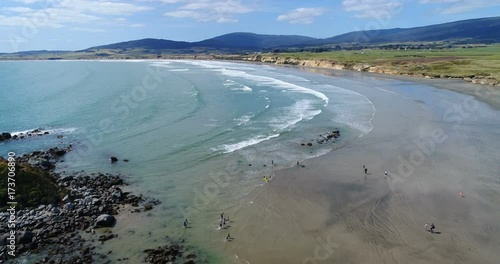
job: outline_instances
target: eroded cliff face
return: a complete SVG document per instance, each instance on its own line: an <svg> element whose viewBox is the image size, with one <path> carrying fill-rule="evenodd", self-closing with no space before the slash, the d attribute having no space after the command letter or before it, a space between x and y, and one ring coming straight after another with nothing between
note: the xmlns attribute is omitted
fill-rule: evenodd
<svg viewBox="0 0 500 264"><path fill-rule="evenodd" d="M490 77L478 76L454 76L435 74L414 74L406 70L405 66L383 65L373 65L365 63L343 63L327 60L323 60L287 58L276 56L268 56L257 55L253 56L237 56L225 57L222 59L250 61L265 63L270 63L278 65L291 65L305 67L310 67L330 69L341 70L349 70L363 72L377 73L393 75L402 75L418 77L432 78L461 79L472 83L500 87L500 81Z"/></svg>

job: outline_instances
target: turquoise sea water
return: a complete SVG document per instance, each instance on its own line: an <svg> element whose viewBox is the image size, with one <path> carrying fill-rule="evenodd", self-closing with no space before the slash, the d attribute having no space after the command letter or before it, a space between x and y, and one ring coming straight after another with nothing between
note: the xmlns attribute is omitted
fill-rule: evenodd
<svg viewBox="0 0 500 264"><path fill-rule="evenodd" d="M137 238L145 245L153 245L156 237L141 236L149 231L161 229L175 235L182 218L210 219L222 210L233 206L248 193L262 184L261 175L271 175L274 170L294 166L296 162L328 153L369 132L372 128L370 121L374 114L375 109L370 101L362 95L336 86L334 78L321 78L314 74L270 67L262 65L205 61L26 61L26 62L0 62L0 132L18 133L39 128L51 135L0 143L0 155L5 156L8 151L20 153L57 146L73 145L74 149L57 168L62 171L112 172L125 174L132 184L132 190L162 200L162 206L146 220L148 224L137 228ZM203 220L197 231L188 236L201 245L210 240L210 231L216 224ZM342 138L334 143L319 145L315 143L319 135L340 128ZM109 164L110 155L131 161ZM314 142L314 147L303 147L300 143ZM130 254L139 254L140 249L133 249Z"/></svg>

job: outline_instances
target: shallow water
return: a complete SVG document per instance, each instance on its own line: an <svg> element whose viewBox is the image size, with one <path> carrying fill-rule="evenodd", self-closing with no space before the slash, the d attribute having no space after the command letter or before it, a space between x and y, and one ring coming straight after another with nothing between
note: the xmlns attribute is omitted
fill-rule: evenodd
<svg viewBox="0 0 500 264"><path fill-rule="evenodd" d="M345 145L370 131L375 108L368 98L358 93L337 86L336 80L308 73L257 65L202 61L30 61L30 62L0 62L0 81L1 85L0 110L3 114L0 131L19 134L37 128L51 133L48 135L0 143L0 153L4 156L9 150L21 154L32 150L72 144L74 149L57 168L61 171L113 172L125 174L132 184L131 190L162 200L163 204L149 215L122 219L115 231L128 234L105 246L113 249L117 256L139 257L144 248L157 245L165 235L190 238L189 241L209 253L220 246L214 237L219 212L239 206L238 200L262 185L262 175L272 175L276 170L293 166L296 162L323 155ZM315 143L319 135L340 128L342 138L336 142L319 145ZM179 230L185 217L193 224L192 230ZM110 156L131 160L111 165L109 161ZM141 244L136 249L126 246L132 241ZM314 142L314 147L303 147L300 143ZM209 258L220 258L216 250Z"/></svg>

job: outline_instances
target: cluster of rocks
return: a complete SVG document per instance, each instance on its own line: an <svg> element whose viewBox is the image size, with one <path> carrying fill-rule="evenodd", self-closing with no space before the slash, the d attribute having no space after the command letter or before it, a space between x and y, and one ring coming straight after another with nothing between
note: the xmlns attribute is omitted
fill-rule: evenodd
<svg viewBox="0 0 500 264"><path fill-rule="evenodd" d="M11 139L14 140L24 139L25 138L37 136L49 135L50 133L47 131L43 131L40 129L35 129L33 130L25 133L21 133L12 135L11 133L5 132L1 133L0 136L0 142L3 141ZM59 138L60 138L64 137L61 135L56 136Z"/></svg>
<svg viewBox="0 0 500 264"><path fill-rule="evenodd" d="M42 204L36 208L16 210L16 251L18 255L27 251L34 253L41 251L45 252L46 256L40 263L91 263L96 261L95 257L100 257L102 261L106 259L106 255L95 255L93 241L87 241L81 237L81 232L94 233L94 228L114 226L116 220L113 215L117 215L124 208L130 207L130 211L137 212L149 210L160 201L134 195L128 192L124 192L120 187L126 184L120 175L94 173L87 175L76 174L63 176L51 170L51 176L56 177L59 188L68 194L58 203L46 205ZM55 148L45 151L36 151L18 158L18 163L24 162L50 170L55 167L55 160L72 148L68 147L63 149ZM5 252L10 228L7 227L10 212L0 213L0 234L5 234L0 237L0 252ZM116 235L110 233L101 235L97 240L102 242L114 238ZM51 163L50 167L45 162Z"/></svg>
<svg viewBox="0 0 500 264"><path fill-rule="evenodd" d="M111 156L110 159L111 163L115 163L118 162L118 158L115 156ZM127 159L123 159L124 162L129 162L129 160Z"/></svg>
<svg viewBox="0 0 500 264"><path fill-rule="evenodd" d="M158 248L143 250L147 255L144 262L156 264L173 263L181 263L188 264L201 263L205 263L207 262L197 258L196 254L192 253L189 248L183 245L183 241L176 242L172 240L167 236L167 245L156 247Z"/></svg>
<svg viewBox="0 0 500 264"><path fill-rule="evenodd" d="M71 144L66 147L61 148L57 147L51 148L45 151L33 151L32 153L26 154L20 157L17 157L16 159L18 163L26 163L33 167L42 169L47 170L51 170L55 169L56 164L58 161L62 161L61 159L64 155L72 150L72 146ZM59 175L52 174L56 177L59 177Z"/></svg>
<svg viewBox="0 0 500 264"><path fill-rule="evenodd" d="M335 138L336 139L340 137L340 132L338 129L331 132L328 132L324 134L320 134L318 139L316 139L316 141L318 144L322 144L326 143L330 141L335 142ZM310 142L306 143L301 143L301 146L310 146L314 145ZM310 140L313 141L315 140Z"/></svg>

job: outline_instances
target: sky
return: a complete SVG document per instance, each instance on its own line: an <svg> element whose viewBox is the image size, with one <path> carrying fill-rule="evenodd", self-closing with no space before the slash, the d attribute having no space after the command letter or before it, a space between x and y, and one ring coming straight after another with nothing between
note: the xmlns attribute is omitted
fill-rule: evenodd
<svg viewBox="0 0 500 264"><path fill-rule="evenodd" d="M325 38L357 30L416 27L474 18L500 16L500 0L0 0L0 52L13 52L31 50L77 50L100 45L145 38L154 38L185 41L198 41L233 32L250 32L262 34L293 35L301 35L319 38Z"/></svg>

